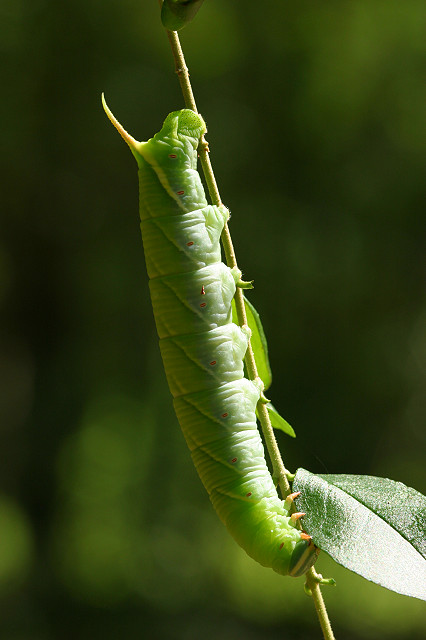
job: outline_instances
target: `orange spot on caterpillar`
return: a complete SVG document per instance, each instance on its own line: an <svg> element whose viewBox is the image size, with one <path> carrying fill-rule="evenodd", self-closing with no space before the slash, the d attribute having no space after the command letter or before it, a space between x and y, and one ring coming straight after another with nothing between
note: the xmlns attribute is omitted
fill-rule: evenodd
<svg viewBox="0 0 426 640"><path fill-rule="evenodd" d="M184 195L185 191L183 190L181 190L177 192L177 195Z"/></svg>
<svg viewBox="0 0 426 640"><path fill-rule="evenodd" d="M206 306L206 303L201 303L200 306L202 308Z"/></svg>
<svg viewBox="0 0 426 640"><path fill-rule="evenodd" d="M224 418L228 417L228 413L223 413L221 417Z"/></svg>
<svg viewBox="0 0 426 640"><path fill-rule="evenodd" d="M192 241L191 241L187 243L187 246L191 246L195 243Z"/></svg>
<svg viewBox="0 0 426 640"><path fill-rule="evenodd" d="M284 542L282 542L279 547L280 551L283 547L284 545Z"/></svg>
<svg viewBox="0 0 426 640"><path fill-rule="evenodd" d="M201 291L201 295L205 295L205 290L204 286L202 286Z"/></svg>
<svg viewBox="0 0 426 640"><path fill-rule="evenodd" d="M215 359L213 362L212 360L209 364L212 366L214 366L216 363Z"/></svg>
<svg viewBox="0 0 426 640"><path fill-rule="evenodd" d="M312 536L311 536L304 532L303 531L300 535L301 539L305 540L310 541L312 540Z"/></svg>
<svg viewBox="0 0 426 640"><path fill-rule="evenodd" d="M246 494L246 496L247 498L251 496L253 494L250 492Z"/></svg>
<svg viewBox="0 0 426 640"><path fill-rule="evenodd" d="M235 459L234 457L231 461L231 463L235 463L237 460L236 456Z"/></svg>
<svg viewBox="0 0 426 640"><path fill-rule="evenodd" d="M177 159L177 155L175 154L169 154L169 158L175 159L176 157Z"/></svg>

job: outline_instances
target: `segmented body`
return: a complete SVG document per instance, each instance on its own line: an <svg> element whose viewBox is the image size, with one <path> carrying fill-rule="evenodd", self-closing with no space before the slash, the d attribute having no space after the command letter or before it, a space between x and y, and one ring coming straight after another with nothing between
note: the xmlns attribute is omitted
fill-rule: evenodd
<svg viewBox="0 0 426 640"><path fill-rule="evenodd" d="M104 104L109 117L129 145L138 163L139 171L141 227L152 302L164 365L177 416L199 475L219 516L237 542L253 559L283 575L301 575L313 564L317 548L295 526L283 501L279 499L265 460L263 448L256 422L255 408L260 396L261 384L244 378L243 361L250 334L248 327L240 327L231 322L231 304L240 274L229 268L221 261L220 235L229 214L225 207L208 205L197 169L197 147L206 127L201 117L190 110L174 112L168 116L160 132L147 142L138 142L128 135Z"/></svg>

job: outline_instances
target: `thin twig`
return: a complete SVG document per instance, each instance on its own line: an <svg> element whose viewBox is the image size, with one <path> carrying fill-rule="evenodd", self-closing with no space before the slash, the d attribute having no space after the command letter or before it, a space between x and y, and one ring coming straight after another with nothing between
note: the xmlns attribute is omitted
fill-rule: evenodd
<svg viewBox="0 0 426 640"><path fill-rule="evenodd" d="M260 399L257 406L258 414L273 470L273 475L277 480L284 498L291 492L287 476L287 472L281 457L266 406ZM198 113L190 81L188 70L177 32L166 31L168 36L175 62L175 69L178 76L186 107ZM222 204L219 192L210 160L208 144L203 135L198 149L200 161L202 167L212 204L218 205ZM231 268L238 268L236 257L228 225L226 223L222 232L221 239L227 264ZM247 325L247 319L245 309L243 290L237 286L235 301L239 325ZM245 357L245 362L249 378L253 380L259 377L251 344L249 343Z"/></svg>
<svg viewBox="0 0 426 640"><path fill-rule="evenodd" d="M257 406L257 410L267 448L271 461L274 476L277 480L284 499L290 492L290 487L287 476L287 471L284 465L276 440L265 403L260 400ZM198 113L186 63L177 32L166 30L171 47L175 63L175 68L180 84L186 107ZM312 567L306 574L306 583L313 598L318 617L325 640L335 640L322 595L319 582L321 578ZM217 205L222 204L210 159L208 142L202 136L198 150L199 156L212 204ZM226 222L221 236L221 240L227 264L231 268L238 267L234 249L228 226ZM258 378L258 374L252 347L250 341L244 358L249 378L253 380ZM239 325L247 325L243 291L237 287L235 300Z"/></svg>
<svg viewBox="0 0 426 640"><path fill-rule="evenodd" d="M306 575L306 584L312 596L322 631L325 640L335 640L335 639L328 615L325 605L320 587L321 576L315 572L314 568L311 566Z"/></svg>

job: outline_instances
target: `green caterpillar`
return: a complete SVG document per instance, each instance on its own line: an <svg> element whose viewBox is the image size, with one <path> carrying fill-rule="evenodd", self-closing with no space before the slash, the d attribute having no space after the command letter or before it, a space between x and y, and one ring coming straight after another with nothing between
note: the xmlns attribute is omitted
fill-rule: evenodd
<svg viewBox="0 0 426 640"><path fill-rule="evenodd" d="M250 337L250 328L232 323L231 305L241 274L221 262L220 234L230 214L225 206L208 205L197 168L197 147L206 127L202 118L190 109L169 113L160 132L146 142L138 142L118 123L103 99L104 108L109 118L129 146L138 163L139 172L141 228L152 302L164 365L176 413L200 477L219 516L237 542L253 559L283 575L300 576L315 562L317 550L310 537L296 528L297 514L289 515L294 494L285 501L280 500L265 461L263 447L257 426L255 412L262 388L261 381L250 381L244 377L243 360Z"/></svg>

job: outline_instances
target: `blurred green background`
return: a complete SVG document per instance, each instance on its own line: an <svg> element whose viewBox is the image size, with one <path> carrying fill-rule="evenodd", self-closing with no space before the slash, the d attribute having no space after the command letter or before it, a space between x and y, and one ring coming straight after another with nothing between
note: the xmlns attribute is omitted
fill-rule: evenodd
<svg viewBox="0 0 426 640"><path fill-rule="evenodd" d="M285 579L253 563L230 539L212 509L194 469L175 418L160 361L149 298L138 223L136 163L103 114L99 97L103 90L114 113L138 140L154 135L168 112L183 106L166 35L161 27L157 0L0 0L2 187L0 254L1 353L0 636L4 640L114 640L120 638L289 640L321 638L312 602L303 595L303 580ZM261 313L269 343L274 382L268 395L297 431L297 440L278 435L286 466L318 472L367 474L391 477L425 492L423 402L425 383L424 211L425 87L424 3L420 0L298 1L207 0L182 39L199 108L208 123L211 154L223 200L232 210L231 230L245 278L256 280L251 299ZM425 603L393 594L339 568L323 554L316 568L339 583L324 593L337 636L348 640L425 638Z"/></svg>

